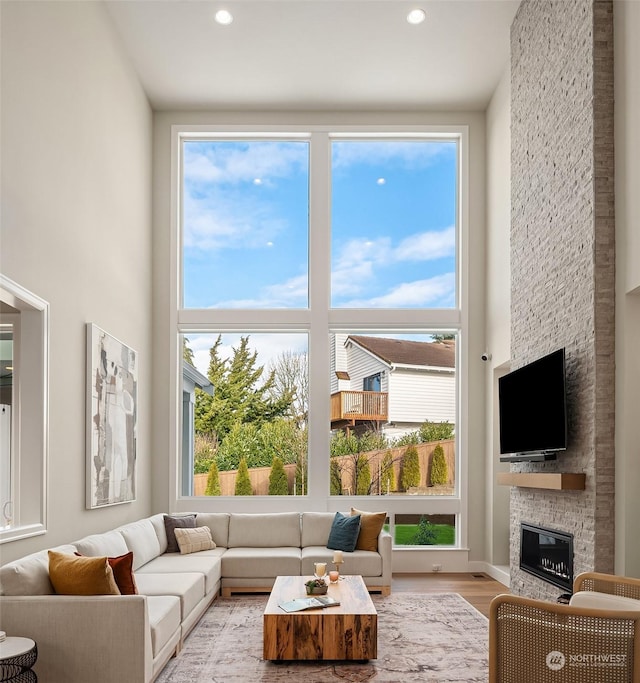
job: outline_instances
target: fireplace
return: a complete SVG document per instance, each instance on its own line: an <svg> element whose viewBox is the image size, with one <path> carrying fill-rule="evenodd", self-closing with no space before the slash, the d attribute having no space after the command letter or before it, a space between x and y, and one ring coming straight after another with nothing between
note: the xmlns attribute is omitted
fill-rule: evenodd
<svg viewBox="0 0 640 683"><path fill-rule="evenodd" d="M527 524L521 523L520 565L521 569L565 590L571 592L573 583L573 535L559 531Z"/></svg>

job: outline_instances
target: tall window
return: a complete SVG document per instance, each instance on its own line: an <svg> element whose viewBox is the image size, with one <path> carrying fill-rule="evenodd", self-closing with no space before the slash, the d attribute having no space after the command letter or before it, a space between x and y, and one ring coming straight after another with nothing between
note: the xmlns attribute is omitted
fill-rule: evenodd
<svg viewBox="0 0 640 683"><path fill-rule="evenodd" d="M322 128L305 130L179 132L175 147L180 161L178 245L180 278L176 345L183 368L182 461L177 489L183 496L237 496L267 497L300 495L327 501L339 496L386 496L385 502L407 512L395 543L411 545L411 537L446 545L454 537L459 506L457 442L461 431L459 366L464 317L460 288L461 168L466 130L435 133L425 130L356 133ZM442 512L450 531L433 532L435 513Z"/></svg>

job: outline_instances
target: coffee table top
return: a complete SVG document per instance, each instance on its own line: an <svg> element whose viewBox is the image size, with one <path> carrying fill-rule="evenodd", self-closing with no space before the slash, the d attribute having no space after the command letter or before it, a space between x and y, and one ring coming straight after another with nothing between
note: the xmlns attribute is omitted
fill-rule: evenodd
<svg viewBox="0 0 640 683"><path fill-rule="evenodd" d="M304 583L314 576L278 576L272 589L264 614L275 614L292 616L317 612L322 612L327 615L346 614L377 614L376 610L362 577L358 575L343 575L337 583L329 583L327 595L340 601L340 605L301 612L287 613L278 606L281 602L288 601L298 598L307 597Z"/></svg>

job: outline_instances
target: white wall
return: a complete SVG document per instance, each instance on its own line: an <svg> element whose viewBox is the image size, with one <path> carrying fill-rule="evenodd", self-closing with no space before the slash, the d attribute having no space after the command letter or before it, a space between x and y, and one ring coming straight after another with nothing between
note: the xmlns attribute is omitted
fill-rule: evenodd
<svg viewBox="0 0 640 683"><path fill-rule="evenodd" d="M1 3L1 95L2 99L1 270L7 276L49 302L51 327L48 534L0 546L1 563L36 550L78 538L148 514L151 507L150 473L151 349L151 112L146 97L125 57L102 5L96 2L27 2ZM92 321L139 352L139 395L137 500L133 503L89 511L85 510L85 323Z"/></svg>
<svg viewBox="0 0 640 683"><path fill-rule="evenodd" d="M638 189L640 185L640 90L640 45L637 38L640 33L640 3L616 0L614 4L615 131L616 245L616 472L616 544L615 565L617 573L640 577L640 543L638 539L637 524L640 514L640 423L637 416L640 403L640 196Z"/></svg>
<svg viewBox="0 0 640 683"><path fill-rule="evenodd" d="M492 358L485 363L486 411L486 477L485 482L487 494L487 561L495 565L509 565L509 488L496 486L497 471L508 470L508 465L499 463L499 446L497 438L497 379L509 367L511 332L510 300L511 286L510 255L510 227L511 223L510 168L511 139L510 132L510 69L508 65L488 106L486 120L487 142L487 257L486 262L487 284L486 290L487 302L486 347Z"/></svg>

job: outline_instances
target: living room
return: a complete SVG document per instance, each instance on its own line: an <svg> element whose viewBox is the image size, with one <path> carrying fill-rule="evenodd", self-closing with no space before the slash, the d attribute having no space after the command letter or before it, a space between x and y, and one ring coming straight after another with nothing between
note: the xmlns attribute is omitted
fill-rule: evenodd
<svg viewBox="0 0 640 683"><path fill-rule="evenodd" d="M182 106L150 104L156 92L145 92L112 8L96 2L1 2L2 42L2 275L49 304L48 427L22 463L21 511L26 528L2 536L0 564L161 512L348 510L350 505L375 510L385 501L330 498L328 463L309 459L315 488L304 500L292 496L280 501L231 499L216 501L180 497L177 488L176 372L178 354L174 212L174 136L180 131L228 128L309 130L314 126L340 130L425 130L440 127L467 131L468 169L463 266L466 274L459 371L464 388L459 397L461 467L457 500L446 502L460 519L460 539L455 549L395 550L393 572L430 572L435 563L445 572L485 572L524 595L556 598L558 590L522 575L518 567L520 520L556 526L565 517L574 536L578 568L640 577L640 550L634 524L640 514L638 452L640 425L634 417L640 394L637 348L640 340L640 239L637 225L640 142L638 134L640 59L634 38L640 29L640 5L630 1L613 1L610 78L568 66L570 56L599 65L601 42L587 40L594 24L578 22L592 2L554 3L545 1L513 3L503 63L482 106L462 108L451 98L447 105L379 99L370 105L327 108L318 98L296 102L296 93L241 104L242 98L216 106L186 99ZM130 503L86 510L86 325L92 321L139 352L136 496ZM510 466L499 462L496 423L498 377L559 347L567 347L574 410L570 448L554 462ZM586 473L586 491L550 492L498 485L498 474L510 471ZM345 314L342 330L362 321ZM489 12L502 3L470 3ZM354 2L356 8L398 4ZM41 410L30 431L41 429ZM403 22L410 3L401 3ZM322 408L318 424L328 423ZM163 63L168 73L179 64Z"/></svg>

